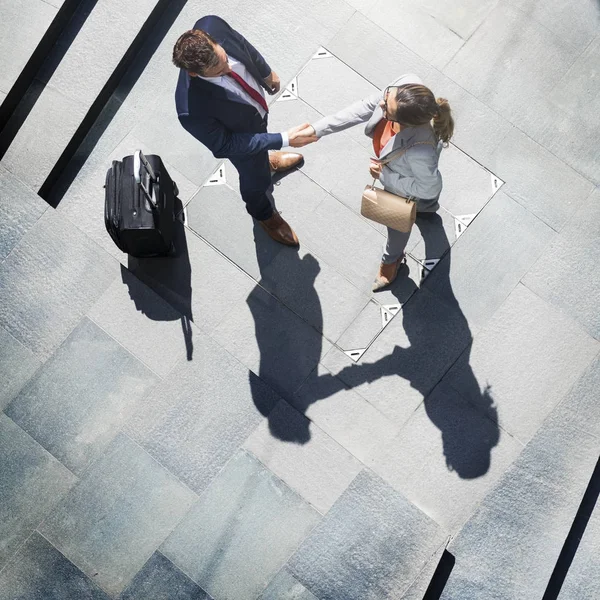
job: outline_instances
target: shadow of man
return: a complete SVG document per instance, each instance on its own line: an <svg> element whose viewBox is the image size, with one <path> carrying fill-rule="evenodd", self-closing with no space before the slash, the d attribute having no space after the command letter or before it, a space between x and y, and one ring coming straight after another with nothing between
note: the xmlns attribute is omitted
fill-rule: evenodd
<svg viewBox="0 0 600 600"><path fill-rule="evenodd" d="M157 305L148 294L141 293L139 287L130 284L131 279L122 271L122 280L128 285L130 297L134 302L137 310L154 320L180 320L188 361L193 359L193 344L191 324L193 320L192 303L191 268L184 225L182 221L177 219L175 224L174 233L175 256L169 257L142 258L128 257L128 269L137 277L167 301L177 311L167 311ZM180 199L175 200L175 214L181 213L182 205Z"/></svg>
<svg viewBox="0 0 600 600"><path fill-rule="evenodd" d="M289 311L278 298L289 290L284 290L289 284L291 277L294 281L294 287L301 290L303 306L311 313L311 325L321 333L323 328L323 319L321 305L315 286L315 280L320 270L319 262L309 253L300 258L298 249L285 247L280 249L274 262L269 254L261 250L262 245L272 243L255 223L256 254L262 278L247 298L247 302L254 319L256 339L260 354L258 378L250 371L250 383L254 402L260 412L268 418L270 431L273 436L283 441L304 444L310 440L309 421L305 419L298 419L292 424L271 418L267 407L263 406L264 387L263 380L284 397L290 396L290 390L299 387L306 375L307 365L312 369L320 362L322 348L322 335L304 335L291 323Z"/></svg>

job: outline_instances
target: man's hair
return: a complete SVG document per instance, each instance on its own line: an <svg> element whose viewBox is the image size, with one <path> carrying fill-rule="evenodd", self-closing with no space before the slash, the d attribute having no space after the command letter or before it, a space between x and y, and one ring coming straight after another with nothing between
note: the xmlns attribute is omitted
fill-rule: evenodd
<svg viewBox="0 0 600 600"><path fill-rule="evenodd" d="M202 75L208 69L214 66L218 63L218 57L215 51L216 41L207 33L201 30L189 30L182 34L174 45L172 59L175 66L182 69Z"/></svg>

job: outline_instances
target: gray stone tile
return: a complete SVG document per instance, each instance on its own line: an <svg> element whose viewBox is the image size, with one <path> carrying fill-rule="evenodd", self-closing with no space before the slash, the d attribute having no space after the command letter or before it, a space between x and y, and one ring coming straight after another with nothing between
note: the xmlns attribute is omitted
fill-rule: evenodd
<svg viewBox="0 0 600 600"><path fill-rule="evenodd" d="M447 64L464 43L463 39L442 22L422 8L420 3L407 1L400 4L391 0L379 0L367 13L368 18L413 51L435 67L440 68ZM444 11L445 15L450 11Z"/></svg>
<svg viewBox="0 0 600 600"><path fill-rule="evenodd" d="M559 230L563 227L575 210L585 202L593 188L593 184L514 127L508 135L496 149L491 158L489 166L494 173L507 182L506 191L515 200L553 228Z"/></svg>
<svg viewBox="0 0 600 600"><path fill-rule="evenodd" d="M394 318L356 365L349 358L334 347L322 361L325 367L373 405L398 426L402 426L471 341L471 333L464 317L457 306L452 307L442 302L425 290L420 290L403 307L401 313Z"/></svg>
<svg viewBox="0 0 600 600"><path fill-rule="evenodd" d="M336 344L341 350L348 351L360 349L366 349L373 340L382 330L382 306L372 299L365 307L339 339Z"/></svg>
<svg viewBox="0 0 600 600"><path fill-rule="evenodd" d="M453 245L452 250L433 270L422 286L452 306L458 304L466 319L473 327L483 327L522 277L556 235L554 231L504 193L498 192Z"/></svg>
<svg viewBox="0 0 600 600"><path fill-rule="evenodd" d="M0 324L18 340L42 358L47 358L61 343L89 308L117 276L116 262L96 246L74 227L53 212L46 212L22 239L10 255L0 266Z"/></svg>
<svg viewBox="0 0 600 600"><path fill-rule="evenodd" d="M3 410L29 379L41 364L31 351L18 342L15 338L2 328L0 328L0 370L3 386L0 392L0 410Z"/></svg>
<svg viewBox="0 0 600 600"><path fill-rule="evenodd" d="M402 596L402 600L423 600L431 582L448 543L449 539L440 545L431 556L409 588Z"/></svg>
<svg viewBox="0 0 600 600"><path fill-rule="evenodd" d="M210 596L205 592L159 552L155 552L123 593L119 596L119 600L210 600Z"/></svg>
<svg viewBox="0 0 600 600"><path fill-rule="evenodd" d="M40 532L70 560L113 597L120 593L190 508L197 496L185 487L126 436L119 434L100 460L91 466L80 481L39 528Z"/></svg>
<svg viewBox="0 0 600 600"><path fill-rule="evenodd" d="M257 285L244 303L235 307L213 332L212 337L284 398L290 398L318 363L322 355L328 351L332 345L313 328L293 313L278 300Z"/></svg>
<svg viewBox="0 0 600 600"><path fill-rule="evenodd" d="M289 573L285 568L276 575L267 588L260 596L258 600L318 600L315 596L293 577Z"/></svg>
<svg viewBox="0 0 600 600"><path fill-rule="evenodd" d="M482 167L466 154L453 145L443 150L440 156L439 168L442 175L444 184L439 203L454 216L476 214L480 212L495 192L492 187L490 172Z"/></svg>
<svg viewBox="0 0 600 600"><path fill-rule="evenodd" d="M394 34L400 34L408 28L396 27L392 33L387 32L372 21L372 14L377 7L376 5L368 12L368 17L358 12L353 15L338 32L334 38L327 44L327 48L337 57L352 68L378 88L383 89L390 84L404 73L417 73L426 83L437 71L425 60L406 47ZM400 14L394 7L391 11L398 19ZM432 33L428 33L424 39L430 39ZM383 18L386 13L381 13L379 18ZM382 46L387 50L381 53ZM373 60L373 56L377 56L377 60Z"/></svg>
<svg viewBox="0 0 600 600"><path fill-rule="evenodd" d="M230 462L161 547L161 552L215 598L233 600L258 596L319 519L319 514L254 459L242 451Z"/></svg>
<svg viewBox="0 0 600 600"><path fill-rule="evenodd" d="M269 416L269 423L263 422L244 443L244 448L250 452L289 486L321 513L327 512L362 468L361 463L335 441L284 401L280 401Z"/></svg>
<svg viewBox="0 0 600 600"><path fill-rule="evenodd" d="M470 354L466 352L456 363L447 376L447 380L466 400L479 399L481 393L468 383L474 377L496 401L499 421L502 428L525 443L530 440L545 418L560 401L579 378L598 352L600 345L563 314L553 308L526 288L519 284L480 333L476 335Z"/></svg>
<svg viewBox="0 0 600 600"><path fill-rule="evenodd" d="M24 185L13 175L4 169L0 170L0 262L5 259L23 236L48 208L48 204Z"/></svg>
<svg viewBox="0 0 600 600"><path fill-rule="evenodd" d="M388 446L398 433L398 428L373 406L360 396L347 388L345 384L320 365L309 377L291 400L294 407L305 415L322 430L363 463L370 466L382 447ZM300 462L305 459L303 454Z"/></svg>
<svg viewBox="0 0 600 600"><path fill-rule="evenodd" d="M177 362L188 355L186 347L187 335L185 330L186 324L185 317L139 280L127 269L121 266L121 278L115 280L105 293L89 311L88 317L152 370L161 377L165 377Z"/></svg>
<svg viewBox="0 0 600 600"><path fill-rule="evenodd" d="M600 407L597 401L597 392L600 387L600 354L590 365L562 401L557 410L569 426L576 427L600 438Z"/></svg>
<svg viewBox="0 0 600 600"><path fill-rule="evenodd" d="M598 6L593 2L583 2L572 5L566 5L559 0L550 0L542 6L532 0L508 0L512 5L521 9L528 19L532 19L539 22L553 33L581 51L585 49L598 32Z"/></svg>
<svg viewBox="0 0 600 600"><path fill-rule="evenodd" d="M378 478L363 471L288 562L289 572L319 598L343 598L347 600L364 600L388 597L399 597L408 588L443 537L437 525L412 504Z"/></svg>
<svg viewBox="0 0 600 600"><path fill-rule="evenodd" d="M486 498L476 513L451 544L450 551L456 556L456 563L442 596L443 600L469 598L475 590L486 598L509 599L525 597L542 597L598 457L600 442L599 438L551 423L544 425L524 450L513 466L504 475L496 487Z"/></svg>
<svg viewBox="0 0 600 600"><path fill-rule="evenodd" d="M50 85L46 85L40 96L2 159L6 168L13 173L33 191L37 193L61 155L86 113L89 107L69 97L64 89L60 91Z"/></svg>
<svg viewBox="0 0 600 600"><path fill-rule="evenodd" d="M255 283L235 265L187 228L178 227L175 239L178 257L139 259L130 258L128 262L129 268L141 280L154 290L183 315L205 331L212 331L232 309L245 299Z"/></svg>
<svg viewBox="0 0 600 600"><path fill-rule="evenodd" d="M44 364L6 409L7 415L71 470L79 475L102 453L141 399L155 383L156 377L112 338L85 318L52 357Z"/></svg>
<svg viewBox="0 0 600 600"><path fill-rule="evenodd" d="M42 536L35 532L20 549L14 559L0 574L0 600L24 599L31 600L109 600L110 596L106 595L96 584L68 560Z"/></svg>
<svg viewBox="0 0 600 600"><path fill-rule="evenodd" d="M600 588L600 570L597 558L600 552L600 505L597 504L587 525L585 531L561 588L558 600L578 600L584 598L593 598Z"/></svg>
<svg viewBox="0 0 600 600"><path fill-rule="evenodd" d="M45 33L57 12L55 7L40 0L1 0L0 5L0 10L2 14L2 21L0 25L0 54L3 58L0 76L0 90L5 93L9 92L38 44Z"/></svg>
<svg viewBox="0 0 600 600"><path fill-rule="evenodd" d="M367 296L358 290L332 267L326 263L319 260L303 248L298 251L280 252L273 261L263 272L260 285L276 296L287 306L330 340L335 342L354 320L369 300Z"/></svg>
<svg viewBox="0 0 600 600"><path fill-rule="evenodd" d="M448 252L457 239L456 222L456 218L441 206L436 215L418 215L407 246L407 250L413 258L422 263L427 260L432 259L440 259Z"/></svg>
<svg viewBox="0 0 600 600"><path fill-rule="evenodd" d="M600 339L600 315L598 309L600 302L600 291L597 284L600 277L600 247L598 243L600 208L600 190L595 190L574 215L570 221L524 277L522 282L538 295L565 312L584 327L595 339Z"/></svg>
<svg viewBox="0 0 600 600"><path fill-rule="evenodd" d="M77 478L4 414L0 414L0 479L1 483L0 492L0 569L7 561L75 482Z"/></svg>
<svg viewBox="0 0 600 600"><path fill-rule="evenodd" d="M262 382L213 341L199 331L194 332L194 360L180 362L164 381L145 399L144 405L130 420L124 431L181 480L198 493L204 491L235 451L262 420L261 414L266 416L278 400L277 396Z"/></svg>
<svg viewBox="0 0 600 600"><path fill-rule="evenodd" d="M522 450L522 444L500 429L497 423L494 398L484 390L479 396L471 395L473 405L462 399L460 394L442 381L417 409L395 440L386 444L381 443L379 456L372 461L372 469L391 485L449 532L456 533ZM479 392L479 383L473 378L469 384ZM479 403L474 406L476 397Z"/></svg>
<svg viewBox="0 0 600 600"><path fill-rule="evenodd" d="M380 262L382 249L385 238L363 219L357 217L354 213L331 196L327 196L312 214L310 226L303 231L302 238L308 248L318 257L333 266L359 289L366 294L370 293L375 274Z"/></svg>
<svg viewBox="0 0 600 600"><path fill-rule="evenodd" d="M549 93L575 60L578 53L570 44L560 39L521 11L505 3L499 3L445 69L444 73L493 109L512 120L513 115L522 111L525 106L531 106L532 98Z"/></svg>
<svg viewBox="0 0 600 600"><path fill-rule="evenodd" d="M236 264L255 279L260 279L261 269L266 267L282 249L281 245L271 240L246 212L242 199L232 188L226 185L203 187L187 207L187 224L196 233L222 252ZM296 229L296 224L290 221L291 226Z"/></svg>

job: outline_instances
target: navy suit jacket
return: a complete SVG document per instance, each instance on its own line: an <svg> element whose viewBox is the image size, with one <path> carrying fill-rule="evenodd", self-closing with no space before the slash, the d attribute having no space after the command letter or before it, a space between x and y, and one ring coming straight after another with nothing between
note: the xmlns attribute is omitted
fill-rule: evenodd
<svg viewBox="0 0 600 600"><path fill-rule="evenodd" d="M267 134L265 124L257 109L226 89L197 77L190 77L186 71L182 69L179 76L175 97L178 116L183 127L213 152L216 158L224 158L255 154L265 151L281 149L283 140L281 134ZM263 80L271 73L271 69L259 52L243 37L218 16L211 15L202 18L194 25L194 29L199 29L211 35L224 49L228 55L243 63L259 84L269 90Z"/></svg>

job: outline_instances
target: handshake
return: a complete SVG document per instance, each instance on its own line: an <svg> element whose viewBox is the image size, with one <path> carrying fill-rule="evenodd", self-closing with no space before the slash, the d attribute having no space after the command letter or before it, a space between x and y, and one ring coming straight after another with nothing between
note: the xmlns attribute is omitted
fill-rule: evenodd
<svg viewBox="0 0 600 600"><path fill-rule="evenodd" d="M303 124L292 128L287 132L289 139L289 145L296 148L304 146L319 140L320 139L316 135L315 129L308 123Z"/></svg>

